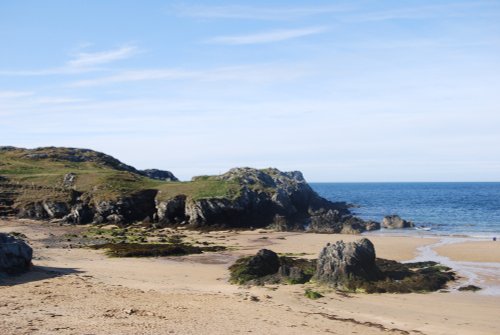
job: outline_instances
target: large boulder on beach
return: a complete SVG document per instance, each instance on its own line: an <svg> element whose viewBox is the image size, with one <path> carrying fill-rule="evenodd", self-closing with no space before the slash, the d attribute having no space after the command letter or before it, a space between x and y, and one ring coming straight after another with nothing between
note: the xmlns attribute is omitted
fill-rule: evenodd
<svg viewBox="0 0 500 335"><path fill-rule="evenodd" d="M33 251L31 247L24 241L10 234L0 233L0 273L14 274L24 272L30 269Z"/></svg>
<svg viewBox="0 0 500 335"><path fill-rule="evenodd" d="M327 244L320 253L317 265L315 277L317 281L333 287L343 287L349 284L349 281L356 280L376 280L380 278L380 272L376 264L376 258L374 246L370 240L364 238L358 241L345 243L344 241L339 241L333 244Z"/></svg>
<svg viewBox="0 0 500 335"><path fill-rule="evenodd" d="M278 255L274 252L270 250L266 249L262 249L257 252L257 254L250 259L247 266L247 270L248 274L259 276L263 276L267 275L274 274L279 271L280 265L280 261Z"/></svg>
<svg viewBox="0 0 500 335"><path fill-rule="evenodd" d="M400 216L396 215L391 215L383 217L382 226L387 229L393 229L410 228L414 227L414 226L413 222L402 219Z"/></svg>

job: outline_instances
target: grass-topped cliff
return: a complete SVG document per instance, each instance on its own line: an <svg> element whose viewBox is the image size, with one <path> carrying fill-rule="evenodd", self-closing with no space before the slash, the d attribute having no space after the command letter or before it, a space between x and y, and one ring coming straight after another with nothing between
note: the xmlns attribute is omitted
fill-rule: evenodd
<svg viewBox="0 0 500 335"><path fill-rule="evenodd" d="M10 147L0 147L0 175L7 179L12 183L29 187L22 197L27 201L39 200L41 196L45 198L64 199L68 189L90 194L95 198L101 200L111 200L138 192L147 189L155 189L160 190L164 198L182 193L197 198L220 196L225 196L232 191L231 187L232 183L207 178L198 180L194 182L179 182L174 176L172 181L167 181L152 179L140 171L108 155L88 149L62 148L50 147L31 149L25 149ZM71 182L66 181L68 175L73 175ZM37 187L44 190L39 192L34 191Z"/></svg>
<svg viewBox="0 0 500 335"><path fill-rule="evenodd" d="M317 231L332 232L352 232L366 230L366 223L349 215L346 205L342 203L332 203L318 196L308 185L300 172L282 172L276 169L235 168L222 175L194 177L190 182L180 182L169 171L151 170L138 170L108 155L88 149L62 148L50 147L31 149L0 147L0 215L13 215L38 219L61 219L70 223L109 222L125 224L145 220L161 226L166 225L216 226L227 227L271 226L283 230L310 228Z"/></svg>

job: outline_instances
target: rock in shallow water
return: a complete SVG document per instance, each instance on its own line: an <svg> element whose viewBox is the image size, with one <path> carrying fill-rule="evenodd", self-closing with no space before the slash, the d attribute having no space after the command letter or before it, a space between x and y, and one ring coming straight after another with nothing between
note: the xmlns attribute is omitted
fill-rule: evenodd
<svg viewBox="0 0 500 335"><path fill-rule="evenodd" d="M414 226L413 222L409 221L407 221L403 219L397 215L388 215L390 216L385 216L382 222L382 226L385 228L389 229L393 229L410 228L414 227Z"/></svg>
<svg viewBox="0 0 500 335"><path fill-rule="evenodd" d="M32 255L33 252L31 247L24 241L11 235L3 233L0 233L0 272L11 274L20 273L29 270L31 265Z"/></svg>

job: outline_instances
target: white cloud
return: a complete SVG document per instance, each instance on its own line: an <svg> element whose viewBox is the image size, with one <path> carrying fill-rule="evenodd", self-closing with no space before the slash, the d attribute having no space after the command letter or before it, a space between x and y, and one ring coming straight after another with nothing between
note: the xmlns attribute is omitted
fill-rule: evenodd
<svg viewBox="0 0 500 335"><path fill-rule="evenodd" d="M114 75L98 78L77 81L69 85L72 87L85 87L98 86L119 83L152 80L175 80L184 79L197 76L197 72L171 69L148 69L144 70L128 70Z"/></svg>
<svg viewBox="0 0 500 335"><path fill-rule="evenodd" d="M331 5L327 6L293 7L289 8L283 7L266 7L244 6L177 6L173 9L178 15L185 16L202 18L241 19L268 20L288 20L301 18L311 16L347 11L353 8L351 6L343 5Z"/></svg>
<svg viewBox="0 0 500 335"><path fill-rule="evenodd" d="M322 33L326 31L327 27L307 27L309 28L275 30L271 31L245 35L225 36L220 36L209 39L205 42L219 44L239 45L254 44L276 42Z"/></svg>
<svg viewBox="0 0 500 335"><path fill-rule="evenodd" d="M129 58L138 52L138 48L134 46L124 46L117 49L103 51L99 52L89 53L84 52L78 53L74 59L70 60L67 64L68 67L73 68L86 68L98 65L104 64L123 59Z"/></svg>
<svg viewBox="0 0 500 335"><path fill-rule="evenodd" d="M0 76L35 76L58 75L63 75L74 74L98 71L103 69L98 67L98 66L110 63L116 61L129 58L141 51L135 46L129 45L110 50L95 52L82 52L78 53L64 65L60 67L31 70L14 70L0 71Z"/></svg>
<svg viewBox="0 0 500 335"><path fill-rule="evenodd" d="M470 15L470 11L476 7L481 7L495 5L494 2L482 1L475 1L471 2L465 2L429 5L414 7L403 7L389 10L375 11L361 12L348 19L348 21L358 21L362 22L369 21L404 20L415 20L436 18L451 17Z"/></svg>
<svg viewBox="0 0 500 335"><path fill-rule="evenodd" d="M0 99L10 99L24 97L28 96L33 95L33 92L25 91L0 91Z"/></svg>
<svg viewBox="0 0 500 335"><path fill-rule="evenodd" d="M274 81L293 80L311 73L311 69L299 64L257 64L255 65L247 65L199 70L167 69L126 70L113 75L98 78L81 80L69 84L70 87L90 87L107 85L120 83L144 81L159 80L182 80L189 79L203 82L218 81L227 81L236 80L240 82L257 82L261 83Z"/></svg>

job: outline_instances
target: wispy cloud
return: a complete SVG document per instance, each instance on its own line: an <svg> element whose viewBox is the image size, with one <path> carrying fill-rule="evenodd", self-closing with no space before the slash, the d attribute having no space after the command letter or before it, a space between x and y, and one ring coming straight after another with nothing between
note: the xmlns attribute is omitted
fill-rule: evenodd
<svg viewBox="0 0 500 335"><path fill-rule="evenodd" d="M173 80L184 79L197 76L198 72L172 69L147 69L143 70L131 70L123 71L117 74L93 79L81 80L70 84L71 87L85 87L98 86L117 83L132 82L150 80Z"/></svg>
<svg viewBox="0 0 500 335"><path fill-rule="evenodd" d="M33 95L35 93L28 91L0 91L0 99L14 99L29 96Z"/></svg>
<svg viewBox="0 0 500 335"><path fill-rule="evenodd" d="M29 70L0 70L0 76L34 76L57 75L62 75L75 74L102 70L99 66L111 63L120 60L127 59L140 52L138 47L131 45L126 45L113 49L96 52L81 52L77 53L67 62L63 66L52 68Z"/></svg>
<svg viewBox="0 0 500 335"><path fill-rule="evenodd" d="M322 33L328 30L326 27L306 27L308 28L275 30L271 31L244 35L222 36L211 38L206 41L208 43L235 45L240 45L255 44L276 42L288 40Z"/></svg>
<svg viewBox="0 0 500 335"><path fill-rule="evenodd" d="M334 5L320 6L298 7L266 7L244 6L187 6L177 6L172 9L177 13L182 16L196 17L200 18L240 19L267 20L288 20L301 18L311 16L348 11L354 8L349 5Z"/></svg>
<svg viewBox="0 0 500 335"><path fill-rule="evenodd" d="M138 48L135 46L124 46L117 49L109 50L98 52L90 53L84 52L76 54L74 59L71 60L67 63L67 67L72 68L86 68L109 63L115 61L124 59L129 58L138 52Z"/></svg>
<svg viewBox="0 0 500 335"><path fill-rule="evenodd" d="M474 1L470 2L464 2L428 5L411 7L403 7L378 11L369 11L357 13L346 20L350 21L375 21L398 20L414 20L460 16L469 15L471 10L478 7L492 6L499 5L489 1Z"/></svg>
<svg viewBox="0 0 500 335"><path fill-rule="evenodd" d="M306 66L298 64L255 64L253 65L245 65L196 70L172 69L156 69L128 70L122 71L113 75L90 79L80 80L69 84L70 87L90 87L141 81L162 80L169 80L169 81L190 79L201 82L238 80L240 82L261 82L293 80L311 73L312 70Z"/></svg>

